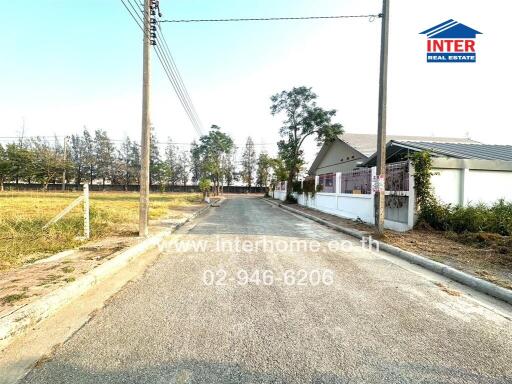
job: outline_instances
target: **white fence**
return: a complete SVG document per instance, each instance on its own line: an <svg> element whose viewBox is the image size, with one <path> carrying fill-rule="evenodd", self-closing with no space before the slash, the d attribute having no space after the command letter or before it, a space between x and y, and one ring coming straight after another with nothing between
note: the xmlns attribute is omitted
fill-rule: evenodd
<svg viewBox="0 0 512 384"><path fill-rule="evenodd" d="M360 220L371 225L375 223L375 195L374 190L368 191L364 188L361 194L361 188L355 182L353 193L341 193L342 190L346 190L346 178L342 178L342 173L336 173L334 184L335 192L316 192L314 196L310 193L292 194L297 198L298 204L327 213L353 220ZM386 183L392 190L386 190L385 227L398 231L406 231L413 228L415 219L414 214L414 190L413 171L410 165L406 164L406 173L398 178L399 183L388 179ZM286 200L286 181L279 185L273 192L273 197L282 201ZM370 175L369 180L373 180L377 169L373 167ZM390 177L399 168L391 166L390 170ZM316 175L315 182L315 190L321 178ZM357 173L356 178L360 179L361 174Z"/></svg>

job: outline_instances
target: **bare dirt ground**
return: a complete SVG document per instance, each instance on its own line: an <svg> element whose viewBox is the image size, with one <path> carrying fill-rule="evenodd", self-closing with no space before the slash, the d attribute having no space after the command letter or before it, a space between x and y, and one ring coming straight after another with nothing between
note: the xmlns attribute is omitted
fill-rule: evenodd
<svg viewBox="0 0 512 384"><path fill-rule="evenodd" d="M492 234L461 234L449 233L427 229L415 229L404 233L386 230L384 236L381 240L405 250L420 254L433 260L443 263L512 290L512 241L509 237ZM378 237L373 227L364 223L342 218L295 204L290 204L293 208L318 217L338 225L356 229Z"/></svg>

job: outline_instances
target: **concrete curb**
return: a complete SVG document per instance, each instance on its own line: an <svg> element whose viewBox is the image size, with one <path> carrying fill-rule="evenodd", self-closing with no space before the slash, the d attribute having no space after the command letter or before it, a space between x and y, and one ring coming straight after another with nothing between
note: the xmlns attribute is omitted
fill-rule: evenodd
<svg viewBox="0 0 512 384"><path fill-rule="evenodd" d="M206 211L211 206L209 205L202 208L183 221L174 225L170 228L164 230L121 252L115 257L111 259L69 284L54 291L0 319L0 351L4 349L14 338L36 324L50 316L66 304L82 295L87 291L100 282L110 277L138 257L159 246L160 243L174 231L188 222Z"/></svg>
<svg viewBox="0 0 512 384"><path fill-rule="evenodd" d="M495 298L506 302L512 305L512 290L504 288L492 283L476 277L444 264L430 259L412 252L406 251L392 245L379 241L379 249L412 263L449 278ZM314 216L273 201L266 199L266 201L283 209L302 216L327 226L335 230L360 239L367 235L363 232L343 227Z"/></svg>

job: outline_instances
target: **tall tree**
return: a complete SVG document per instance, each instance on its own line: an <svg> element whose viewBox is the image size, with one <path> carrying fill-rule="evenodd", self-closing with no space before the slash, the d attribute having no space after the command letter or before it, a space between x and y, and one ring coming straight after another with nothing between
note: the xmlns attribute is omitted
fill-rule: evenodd
<svg viewBox="0 0 512 384"><path fill-rule="evenodd" d="M141 167L140 158L140 147L137 143L132 141L131 149L130 162L131 169L133 170L134 180L137 184L140 184L140 171Z"/></svg>
<svg viewBox="0 0 512 384"><path fill-rule="evenodd" d="M197 142L193 141L191 144L190 155L190 169L192 176L192 182L198 183L202 175L201 152L201 151Z"/></svg>
<svg viewBox="0 0 512 384"><path fill-rule="evenodd" d="M73 167L73 173L75 181L76 186L79 186L81 184L84 173L85 165L85 147L84 140L78 135L72 135L70 142L70 157Z"/></svg>
<svg viewBox="0 0 512 384"><path fill-rule="evenodd" d="M256 153L254 143L250 135L247 139L246 144L244 150L242 154L242 166L241 175L243 180L249 188L252 186L256 167Z"/></svg>
<svg viewBox="0 0 512 384"><path fill-rule="evenodd" d="M283 91L271 97L271 112L273 116L283 112L286 117L280 130L280 134L282 138L278 143L279 152L285 164L288 171L288 180L287 195L291 194L293 182L300 169L303 153L301 148L306 138L314 136L318 145L322 145L327 142L331 142L344 131L341 124L337 123L332 123L332 119L336 114L336 110L325 110L316 104L317 95L308 87L300 86L302 87L295 87L289 91Z"/></svg>
<svg viewBox="0 0 512 384"><path fill-rule="evenodd" d="M165 176L164 175L165 168L163 163L160 157L160 153L158 145L158 141L156 136L154 127L151 127L150 155L150 185L163 184Z"/></svg>
<svg viewBox="0 0 512 384"><path fill-rule="evenodd" d="M137 170L133 167L135 162L133 148L136 147L136 143L132 142L127 136L121 145L118 153L119 171L119 178L124 186L124 190L127 191L130 184L136 180L136 174Z"/></svg>
<svg viewBox="0 0 512 384"><path fill-rule="evenodd" d="M97 177L102 180L102 185L105 186L106 180L112 180L113 171L112 166L114 162L115 158L115 148L112 142L107 135L106 131L102 130L96 130L95 133L94 143L95 155L97 164L96 169L97 173Z"/></svg>
<svg viewBox="0 0 512 384"><path fill-rule="evenodd" d="M238 181L238 176L236 173L236 167L233 155L229 156L225 156L223 166L224 178L228 187L232 185L237 179Z"/></svg>
<svg viewBox="0 0 512 384"><path fill-rule="evenodd" d="M12 143L7 145L6 150L8 159L10 163L10 174L12 179L18 184L20 180L25 180L29 181L34 171L34 155L33 151L29 150L25 143L19 144Z"/></svg>
<svg viewBox="0 0 512 384"><path fill-rule="evenodd" d="M95 145L94 140L89 132L85 126L84 128L82 138L83 153L84 175L87 175L90 184L93 184L96 174L97 162L95 152Z"/></svg>
<svg viewBox="0 0 512 384"><path fill-rule="evenodd" d="M0 143L0 191L3 192L4 190L4 184L8 179L10 175L11 169L11 164L8 157L6 149Z"/></svg>
<svg viewBox="0 0 512 384"><path fill-rule="evenodd" d="M178 178L183 185L184 186L186 186L189 179L190 171L189 173L190 165L190 160L188 155L186 151L181 151L178 156L177 171Z"/></svg>
<svg viewBox="0 0 512 384"><path fill-rule="evenodd" d="M192 155L200 159L201 169L201 173L210 177L213 182L215 194L219 194L220 190L220 186L224 179L225 171L224 166L226 157L231 156L234 147L234 143L231 137L225 133L221 131L220 127L213 124L207 136L206 134L200 138L200 144L192 149Z"/></svg>
<svg viewBox="0 0 512 384"><path fill-rule="evenodd" d="M171 139L169 137L168 143L165 149L165 163L167 170L167 181L171 186L175 186L179 182L180 178L179 169L178 171L179 163L179 154L178 147L172 143Z"/></svg>
<svg viewBox="0 0 512 384"><path fill-rule="evenodd" d="M46 141L38 137L31 140L31 147L33 148L34 158L34 176L37 181L42 183L44 191L48 189L48 185L51 181L55 181L56 177L61 174L66 164L56 145L51 145Z"/></svg>
<svg viewBox="0 0 512 384"><path fill-rule="evenodd" d="M261 152L258 158L257 164L256 179L256 184L261 187L265 188L265 192L267 195L270 181L272 166L272 160L270 156L265 152Z"/></svg>

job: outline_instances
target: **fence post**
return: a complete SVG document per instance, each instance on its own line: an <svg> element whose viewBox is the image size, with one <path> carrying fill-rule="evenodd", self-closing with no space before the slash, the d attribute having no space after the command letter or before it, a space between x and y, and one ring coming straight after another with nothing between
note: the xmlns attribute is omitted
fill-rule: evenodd
<svg viewBox="0 0 512 384"><path fill-rule="evenodd" d="M341 172L337 172L336 174L335 185L335 193L337 194L341 194L341 182L342 174Z"/></svg>
<svg viewBox="0 0 512 384"><path fill-rule="evenodd" d="M90 208L89 199L89 184L85 183L83 187L84 199L84 235L85 239L89 239L90 237L90 217L89 212Z"/></svg>
<svg viewBox="0 0 512 384"><path fill-rule="evenodd" d="M376 209L375 192L374 182L376 179L377 173L377 169L375 166L371 168L371 180L372 184L371 189L371 206L375 208L373 209ZM372 223L370 224L375 224L375 215L372 215Z"/></svg>
<svg viewBox="0 0 512 384"><path fill-rule="evenodd" d="M408 162L409 174L409 180L408 203L408 229L412 229L414 227L416 214L416 203L414 183L414 168L410 162Z"/></svg>

